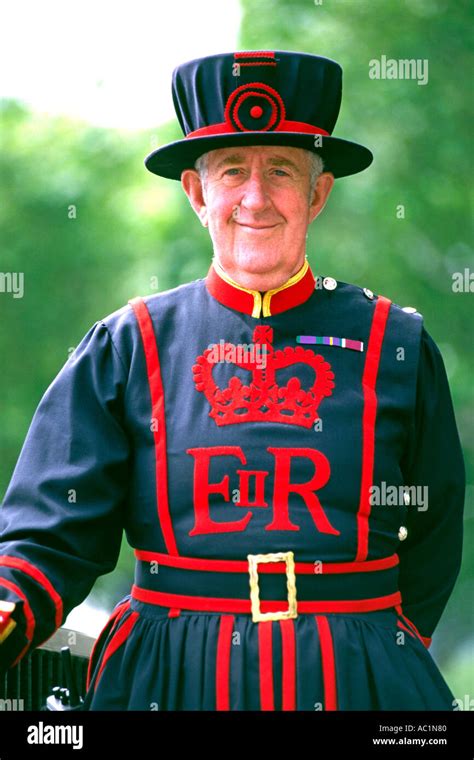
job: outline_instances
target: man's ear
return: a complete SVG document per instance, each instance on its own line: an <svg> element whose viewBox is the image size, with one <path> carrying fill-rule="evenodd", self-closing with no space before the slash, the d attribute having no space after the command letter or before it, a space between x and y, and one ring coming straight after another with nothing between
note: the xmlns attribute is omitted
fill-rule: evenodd
<svg viewBox="0 0 474 760"><path fill-rule="evenodd" d="M310 224L319 214L323 209L326 203L335 181L334 175L330 172L323 172L318 176L308 211L308 224Z"/></svg>
<svg viewBox="0 0 474 760"><path fill-rule="evenodd" d="M204 227L208 227L207 208L203 187L199 173L193 169L186 169L181 174L181 183L190 203Z"/></svg>

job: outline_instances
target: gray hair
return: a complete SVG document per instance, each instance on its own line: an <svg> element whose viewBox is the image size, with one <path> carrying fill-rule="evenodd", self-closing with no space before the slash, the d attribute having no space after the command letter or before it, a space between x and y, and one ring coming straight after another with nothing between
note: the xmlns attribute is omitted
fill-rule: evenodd
<svg viewBox="0 0 474 760"><path fill-rule="evenodd" d="M322 158L316 153L310 150L303 149L308 161L310 172L310 199L311 199L316 183L318 177L324 170L324 163ZM199 156L195 162L194 167L199 174L202 183L205 188L208 175L208 164L209 154L211 150Z"/></svg>

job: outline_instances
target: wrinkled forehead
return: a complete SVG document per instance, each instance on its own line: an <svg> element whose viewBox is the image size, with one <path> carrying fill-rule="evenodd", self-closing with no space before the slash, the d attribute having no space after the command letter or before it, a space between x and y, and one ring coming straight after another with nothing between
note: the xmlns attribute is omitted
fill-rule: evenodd
<svg viewBox="0 0 474 760"><path fill-rule="evenodd" d="M281 166L286 165L294 168L302 172L306 171L308 166L308 160L306 155L306 151L300 148L289 146L237 146L215 149L208 152L208 166L209 170L216 170L226 165L260 163L264 165Z"/></svg>

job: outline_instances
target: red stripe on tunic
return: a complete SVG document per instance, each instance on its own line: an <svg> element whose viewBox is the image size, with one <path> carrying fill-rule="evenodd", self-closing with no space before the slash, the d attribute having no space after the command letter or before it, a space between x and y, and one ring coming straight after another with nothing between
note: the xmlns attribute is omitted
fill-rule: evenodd
<svg viewBox="0 0 474 760"><path fill-rule="evenodd" d="M412 638L416 638L415 634L406 626L400 621L397 621L397 626L409 634Z"/></svg>
<svg viewBox="0 0 474 760"><path fill-rule="evenodd" d="M333 642L329 623L326 617L322 617L316 616L315 618L318 630L321 652L323 678L325 709L327 711L333 711L337 710L337 694L335 664Z"/></svg>
<svg viewBox="0 0 474 760"><path fill-rule="evenodd" d="M63 605L62 598L42 571L31 563L21 558L5 555L0 558L0 565L9 567L20 570L34 579L47 593L50 597L54 605L56 611L55 618L55 627L57 628L62 624L63 610Z"/></svg>
<svg viewBox="0 0 474 760"><path fill-rule="evenodd" d="M357 548L356 561L362 561L366 560L368 553L369 526L368 522L371 508L370 501L370 489L373 483L373 478L375 443L375 429L377 406L376 384L382 345L391 301L383 296L379 296L376 303L371 328L362 381L364 404L362 424L362 467L360 499L357 521L358 544Z"/></svg>
<svg viewBox="0 0 474 760"><path fill-rule="evenodd" d="M432 637L426 637L422 636L418 629L415 625L403 612L401 604L396 606L396 610L412 631L418 638L423 644L428 649L432 642Z"/></svg>
<svg viewBox="0 0 474 760"><path fill-rule="evenodd" d="M126 640L130 634L139 616L138 612L132 612L123 625L118 628L104 651L100 668L98 672L94 688L94 692L96 689L106 664L110 658Z"/></svg>
<svg viewBox="0 0 474 760"><path fill-rule="evenodd" d="M275 710L274 703L273 670L272 631L272 621L260 621L258 625L259 668L260 698L261 710L267 711L271 711Z"/></svg>
<svg viewBox="0 0 474 760"><path fill-rule="evenodd" d="M116 627L118 622L124 613L130 606L130 598L117 607L112 613L103 629L106 628L114 621L110 629L110 634ZM100 633L92 648L87 669L86 682L86 691L88 691L90 686L92 677L93 663L95 663L95 656L96 652L101 645L103 637Z"/></svg>
<svg viewBox="0 0 474 760"><path fill-rule="evenodd" d="M282 640L282 656L283 660L282 667L282 710L296 710L296 697L295 693L296 677L295 646L295 633L294 622L291 618L287 620L280 620L280 625Z"/></svg>
<svg viewBox="0 0 474 760"><path fill-rule="evenodd" d="M175 555L179 554L175 538L169 509L166 436L166 421L164 401L164 394L157 343L150 314L146 305L142 298L138 297L129 301L137 319L143 343L152 405L152 420L158 423L153 425L153 433L155 446L157 502L158 516L166 547L169 553Z"/></svg>
<svg viewBox="0 0 474 760"><path fill-rule="evenodd" d="M217 644L216 667L216 710L222 711L226 711L230 710L230 659L231 653L232 635L234 627L234 615L227 616L223 615L220 620L218 639Z"/></svg>

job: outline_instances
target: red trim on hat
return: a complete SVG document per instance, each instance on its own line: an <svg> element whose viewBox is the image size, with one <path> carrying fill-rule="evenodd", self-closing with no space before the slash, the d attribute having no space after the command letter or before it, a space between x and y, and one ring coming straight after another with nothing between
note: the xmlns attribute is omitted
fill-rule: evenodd
<svg viewBox="0 0 474 760"><path fill-rule="evenodd" d="M377 405L376 383L382 347L391 301L383 296L379 296L376 303L371 327L362 381L364 404L362 423L362 467L360 497L359 507L357 517L357 534L358 540L356 561L365 561L368 555L369 525L369 518L371 510L370 497L370 489L373 483L375 443L375 432Z"/></svg>
<svg viewBox="0 0 474 760"><path fill-rule="evenodd" d="M258 57L264 57L275 58L275 51L247 51L243 52L234 52L234 58L238 58L243 57L247 58Z"/></svg>
<svg viewBox="0 0 474 760"><path fill-rule="evenodd" d="M296 696L295 692L296 682L295 641L295 636L294 619L280 620L280 625L282 641L282 656L283 660L282 667L282 710L287 711L291 711L296 709Z"/></svg>
<svg viewBox="0 0 474 760"><path fill-rule="evenodd" d="M53 603L56 611L55 620L55 627L57 628L61 625L63 613L63 605L62 598L42 571L31 563L21 558L6 555L0 556L0 566L4 566L19 570L31 577L47 592Z"/></svg>
<svg viewBox="0 0 474 760"><path fill-rule="evenodd" d="M131 592L131 596L141 602L168 607L174 607L205 612L213 611L251 614L251 599L194 596L149 590L133 585ZM305 613L367 612L376 610L389 608L401 603L401 593L398 591L388 595L366 599L352 600L297 601L298 612ZM287 610L288 606L288 600L260 600L260 612L277 612Z"/></svg>
<svg viewBox="0 0 474 760"><path fill-rule="evenodd" d="M241 121L238 116L238 110L242 102L249 97L253 95L259 95L264 98L270 103L271 111L271 117L269 121L260 131L269 131L277 121L277 110L275 104L268 95L252 90L247 90L238 97L235 102L232 103L232 114L235 121L241 132L242 131L249 131Z"/></svg>
<svg viewBox="0 0 474 760"><path fill-rule="evenodd" d="M273 670L272 631L272 621L260 621L258 625L259 670L260 696L261 709L265 711L271 711L275 710L274 701Z"/></svg>
<svg viewBox="0 0 474 760"><path fill-rule="evenodd" d="M223 615L220 619L217 647L216 662L216 710L221 711L228 711L230 707L230 662L232 638L235 620L233 615Z"/></svg>
<svg viewBox="0 0 474 760"><path fill-rule="evenodd" d="M231 93L227 99L224 111L224 117L230 131L235 131L235 124L241 132L251 131L259 131L278 130L286 115L285 106L280 94L276 89L265 83L256 81L244 84L238 87ZM265 125L256 130L246 127L241 121L238 115L239 108L246 99L253 96L264 99L271 105L271 116Z"/></svg>
<svg viewBox="0 0 474 760"><path fill-rule="evenodd" d="M139 327L143 343L152 407L152 419L156 420L158 424L154 426L153 434L155 446L156 470L156 486L158 519L161 526L166 547L170 554L179 555L170 514L168 495L167 458L166 437L166 421L164 395L158 348L151 317L144 301L140 296L128 301L135 314Z"/></svg>
<svg viewBox="0 0 474 760"><path fill-rule="evenodd" d="M299 132L315 134L318 134L326 136L330 136L329 132L317 126L303 122L290 120L283 120L275 131L294 132L294 131Z"/></svg>
<svg viewBox="0 0 474 760"><path fill-rule="evenodd" d="M269 131L274 132L281 132L319 134L327 136L331 136L329 132L317 126L303 122L283 119L275 129ZM238 130L232 129L232 125L227 122L223 122L199 128L187 134L185 137L190 138L223 134L238 134ZM261 133L267 130L241 130L244 132Z"/></svg>
<svg viewBox="0 0 474 760"><path fill-rule="evenodd" d="M336 675L333 643L331 631L327 617L322 617L316 616L315 618L318 630L321 652L324 690L324 707L326 711L333 711L337 710L337 698Z"/></svg>
<svg viewBox="0 0 474 760"><path fill-rule="evenodd" d="M242 66L277 66L277 62L263 61L256 61L254 62L239 62L239 65Z"/></svg>
<svg viewBox="0 0 474 760"><path fill-rule="evenodd" d="M201 571L230 572L242 572L247 573L249 568L247 560L226 560L199 558L184 556L172 556L163 553L134 549L134 556L141 561L156 561L166 566L177 567L181 569ZM321 575L345 573L375 572L381 570L389 569L399 564L399 556L395 554L379 559L362 562L343 562L337 563L321 562ZM275 563L263 563L259 568L259 573L286 573L286 562L277 562ZM314 575L314 562L303 562L295 561L295 573Z"/></svg>

